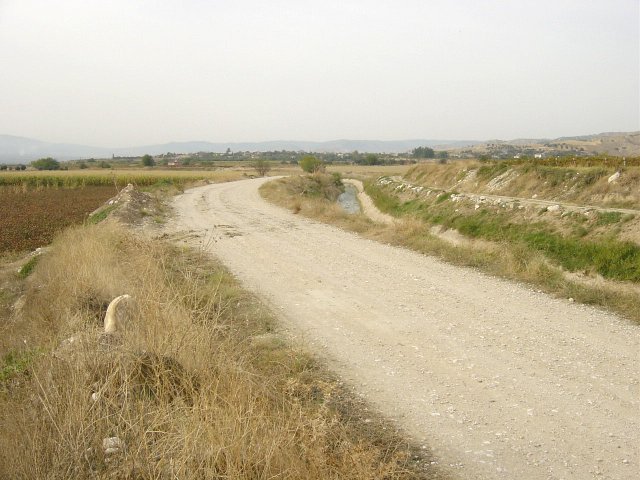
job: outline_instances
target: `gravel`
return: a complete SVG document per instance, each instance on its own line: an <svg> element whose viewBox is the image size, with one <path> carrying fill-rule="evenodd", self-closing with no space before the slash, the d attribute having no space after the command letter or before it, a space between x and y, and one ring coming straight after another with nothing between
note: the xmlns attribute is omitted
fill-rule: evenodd
<svg viewBox="0 0 640 480"><path fill-rule="evenodd" d="M536 479L639 478L639 372L640 338L638 327L610 313L549 296L516 283L493 278L473 270L449 265L433 258L365 239L338 229L303 218L264 202L257 189L267 178L198 187L175 199L176 216L167 226L170 232L181 232L222 260L248 287L262 296L279 314L292 335L329 360L331 366L365 398L400 425L405 432L433 452L439 466L449 469L456 477L472 479L517 478Z"/></svg>

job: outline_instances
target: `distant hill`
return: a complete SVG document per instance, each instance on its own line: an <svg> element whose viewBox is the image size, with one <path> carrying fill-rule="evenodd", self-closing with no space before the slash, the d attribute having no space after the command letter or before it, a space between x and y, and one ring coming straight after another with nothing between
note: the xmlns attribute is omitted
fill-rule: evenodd
<svg viewBox="0 0 640 480"><path fill-rule="evenodd" d="M129 147L107 148L70 144L49 143L29 138L6 135L0 135L0 163L26 163L39 158L50 156L59 160L67 160L93 158L109 158L113 156L140 156L146 154L156 155L169 152L177 153L213 152L222 153L229 149L233 151L277 151L281 150L319 152L352 152L356 150L361 152L398 153L407 152L419 146L427 146L433 148L460 148L478 143L477 141L459 141L416 139L399 141L351 140L345 139L322 142L300 141L281 141L226 143L219 142L215 143L202 141L184 142L173 142L162 144Z"/></svg>
<svg viewBox="0 0 640 480"><path fill-rule="evenodd" d="M113 156L140 156L146 154L211 152L222 153L229 149L233 151L249 151L253 152L286 150L291 151L324 152L346 153L354 151L380 153L404 153L422 145L439 150L452 150L471 149L482 153L487 145L515 146L552 149L561 144L566 148L575 148L588 153L603 153L622 156L640 156L640 132L620 132L549 139L529 139L477 141L467 140L441 140L415 139L392 141L342 139L322 142L302 141L233 142L209 142L203 141L181 142L129 147L107 148L73 144L51 143L29 138L7 135L0 135L0 163L27 163L36 159L49 156L61 160L96 158L109 158Z"/></svg>

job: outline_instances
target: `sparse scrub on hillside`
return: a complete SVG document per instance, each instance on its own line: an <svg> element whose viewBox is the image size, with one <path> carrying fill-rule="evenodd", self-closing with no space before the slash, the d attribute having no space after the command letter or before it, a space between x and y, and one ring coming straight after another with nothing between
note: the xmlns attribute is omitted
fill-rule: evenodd
<svg viewBox="0 0 640 480"><path fill-rule="evenodd" d="M221 268L196 253L141 239L109 222L67 230L54 243L27 280L24 305L3 331L0 406L0 478L184 478L418 478L409 467L407 451L390 435L361 430L341 414L340 399L346 393L305 354L288 347L273 334L270 315ZM102 318L109 300L125 292L133 296L135 304L124 332L110 340L100 334ZM116 450L106 451L106 439L118 438L107 442Z"/></svg>
<svg viewBox="0 0 640 480"><path fill-rule="evenodd" d="M578 203L598 206L640 209L640 158L627 160L626 166L623 159L599 158L581 159L509 160L480 163L471 161L454 163L449 165L422 164L412 167L405 176L405 180L427 187L471 193L479 193L528 198L535 198L570 203Z"/></svg>

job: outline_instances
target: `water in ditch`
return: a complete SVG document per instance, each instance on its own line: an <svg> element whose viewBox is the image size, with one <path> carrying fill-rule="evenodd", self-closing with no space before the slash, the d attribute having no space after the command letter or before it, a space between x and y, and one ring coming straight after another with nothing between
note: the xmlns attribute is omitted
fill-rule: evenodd
<svg viewBox="0 0 640 480"><path fill-rule="evenodd" d="M350 214L355 214L360 212L361 210L360 204L357 198L357 189L353 185L347 184L345 187L345 191L338 197L337 201L344 211Z"/></svg>

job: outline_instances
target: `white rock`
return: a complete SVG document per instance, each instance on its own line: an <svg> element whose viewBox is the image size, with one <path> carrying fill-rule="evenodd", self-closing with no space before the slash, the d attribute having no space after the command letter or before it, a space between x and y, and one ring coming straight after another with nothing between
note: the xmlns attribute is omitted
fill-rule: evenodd
<svg viewBox="0 0 640 480"><path fill-rule="evenodd" d="M561 210L561 206L557 204L556 205L552 205L547 207L547 211L552 212L557 212Z"/></svg>
<svg viewBox="0 0 640 480"><path fill-rule="evenodd" d="M76 336L72 336L66 339L61 342L60 347L65 348L70 346L74 344L78 339L78 337Z"/></svg>
<svg viewBox="0 0 640 480"><path fill-rule="evenodd" d="M123 328L129 314L128 308L131 301L131 296L126 294L115 298L109 305L104 319L104 333L115 333Z"/></svg>
<svg viewBox="0 0 640 480"><path fill-rule="evenodd" d="M106 454L108 455L119 452L120 450L124 448L124 442L118 437L108 437L103 439L103 448Z"/></svg>
<svg viewBox="0 0 640 480"><path fill-rule="evenodd" d="M614 183L620 178L621 174L618 170L617 172L616 172L608 178L608 183Z"/></svg>

